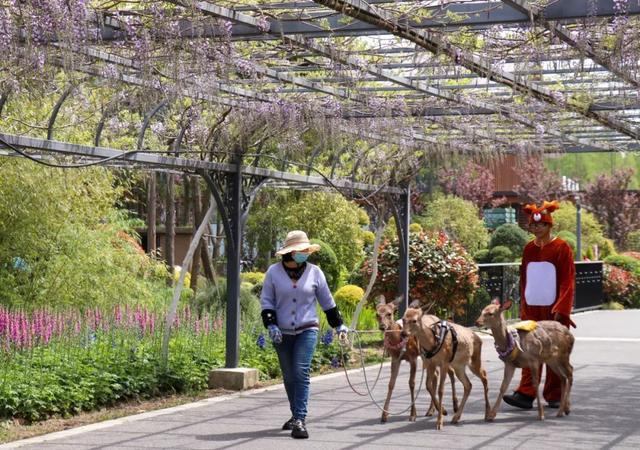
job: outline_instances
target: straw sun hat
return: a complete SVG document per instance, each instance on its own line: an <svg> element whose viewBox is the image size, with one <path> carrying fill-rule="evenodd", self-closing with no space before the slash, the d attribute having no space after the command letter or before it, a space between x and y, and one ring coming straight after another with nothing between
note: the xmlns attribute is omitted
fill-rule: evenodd
<svg viewBox="0 0 640 450"><path fill-rule="evenodd" d="M312 253L320 250L320 245L316 244L311 244L305 231L295 230L288 233L282 246L275 254L279 256L295 251Z"/></svg>

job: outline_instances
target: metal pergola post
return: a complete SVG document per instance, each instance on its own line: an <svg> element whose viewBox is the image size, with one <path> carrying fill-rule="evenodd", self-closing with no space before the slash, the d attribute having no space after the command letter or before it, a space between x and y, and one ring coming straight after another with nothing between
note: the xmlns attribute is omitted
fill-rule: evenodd
<svg viewBox="0 0 640 450"><path fill-rule="evenodd" d="M225 367L230 368L238 367L239 357L240 304L239 300L240 286L240 265L242 242L242 156L236 151L235 156L236 172L226 174L228 190L227 196L230 231L227 235L231 237L231 241L227 243L226 253L227 279L227 291Z"/></svg>
<svg viewBox="0 0 640 450"><path fill-rule="evenodd" d="M579 194L575 194L576 216L576 254L574 258L577 262L582 260L582 236L581 238L582 233L581 214L581 202Z"/></svg>
<svg viewBox="0 0 640 450"><path fill-rule="evenodd" d="M410 260L409 249L409 234L410 212L410 189L407 185L404 192L398 196L399 202L394 209L399 245L398 287L398 292L402 299L399 305L399 313L401 317L408 307L409 301L409 264Z"/></svg>

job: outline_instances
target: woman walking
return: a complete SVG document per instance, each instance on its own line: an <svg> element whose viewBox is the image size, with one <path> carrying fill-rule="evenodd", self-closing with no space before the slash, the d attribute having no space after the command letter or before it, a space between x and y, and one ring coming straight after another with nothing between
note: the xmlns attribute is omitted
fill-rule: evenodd
<svg viewBox="0 0 640 450"><path fill-rule="evenodd" d="M320 246L316 244L311 244L305 232L297 230L288 233L282 247L276 253L283 260L270 266L266 273L261 296L262 318L277 353L292 416L282 427L283 430L291 430L291 437L302 439L309 437L305 422L307 413L310 379L310 366L316 346L319 327L319 321L316 310L316 301L320 304L330 326L334 328L341 338L345 337L348 330L345 325L327 284L325 276L319 267L307 262L308 255L319 250Z"/></svg>

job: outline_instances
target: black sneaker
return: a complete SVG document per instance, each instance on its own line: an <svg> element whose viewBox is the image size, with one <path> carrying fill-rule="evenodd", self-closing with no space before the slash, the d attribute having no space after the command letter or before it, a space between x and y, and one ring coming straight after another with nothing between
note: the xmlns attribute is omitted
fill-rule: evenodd
<svg viewBox="0 0 640 450"><path fill-rule="evenodd" d="M532 409L533 405L534 398L519 392L515 392L511 395L504 395L503 400L509 405L523 409Z"/></svg>
<svg viewBox="0 0 640 450"><path fill-rule="evenodd" d="M291 435L293 438L300 439L307 439L309 436L305 424L305 422L299 419L297 419L293 422Z"/></svg>
<svg viewBox="0 0 640 450"><path fill-rule="evenodd" d="M550 400L552 401L548 401L546 406L549 408L554 409L558 409L560 406L560 401L558 400Z"/></svg>
<svg viewBox="0 0 640 450"><path fill-rule="evenodd" d="M295 420L294 417L292 417L282 425L282 430L292 430L293 428L293 424Z"/></svg>

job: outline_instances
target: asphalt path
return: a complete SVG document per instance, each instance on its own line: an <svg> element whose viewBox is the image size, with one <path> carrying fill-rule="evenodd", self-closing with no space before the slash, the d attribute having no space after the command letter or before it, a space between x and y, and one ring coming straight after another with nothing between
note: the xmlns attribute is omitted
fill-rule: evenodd
<svg viewBox="0 0 640 450"><path fill-rule="evenodd" d="M572 356L574 378L571 415L560 418L555 417L555 410L546 409L546 421L538 421L536 410L522 411L503 404L495 422L485 423L481 383L471 374L473 388L460 423L453 426L448 418L442 431L435 430L435 417L424 417L428 404L428 395L423 388L419 394L417 422L408 422L408 413L391 416L386 424L380 423L380 412L368 396L362 370L350 371L350 380L363 396L353 393L342 372L312 379L309 417L307 421L310 436L309 440L295 440L279 428L289 416L288 406L282 385L227 395L173 408L141 414L3 445L0 449L17 447L49 450L66 449L254 449L382 449L395 448L474 449L479 448L634 449L640 448L640 310L624 311L594 311L574 315L576 342ZM491 403L497 394L503 370L490 337L483 334L483 363L488 371ZM400 412L408 406L408 364L403 363L390 408L392 412ZM390 368L386 365L371 395L382 404L386 393ZM369 384L375 379L379 366L371 366L366 371ZM451 410L450 395L447 387L445 403ZM520 373L516 373L511 387L516 385ZM458 383L458 396L463 388Z"/></svg>

